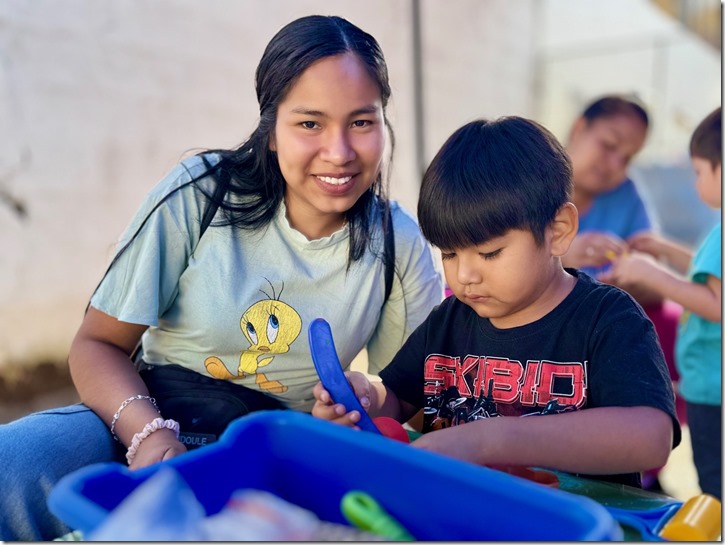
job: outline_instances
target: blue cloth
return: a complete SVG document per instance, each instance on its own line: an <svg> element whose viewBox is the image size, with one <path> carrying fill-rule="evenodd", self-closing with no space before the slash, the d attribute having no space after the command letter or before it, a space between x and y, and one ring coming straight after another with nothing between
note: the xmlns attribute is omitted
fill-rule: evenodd
<svg viewBox="0 0 725 545"><path fill-rule="evenodd" d="M606 232L625 240L637 232L652 230L652 222L648 214L644 203L632 181L628 179L618 187L608 192L597 196L589 210L579 216L579 232L595 231Z"/></svg>
<svg viewBox="0 0 725 545"><path fill-rule="evenodd" d="M81 403L73 406L36 413L4 425L0 425L0 492L0 540L11 541L19 540L32 541L51 540L67 533L72 530L49 512L46 499L50 491L60 478L75 470L97 462L123 461L125 449L113 440L106 424L93 412Z"/></svg>
<svg viewBox="0 0 725 545"><path fill-rule="evenodd" d="M615 189L597 196L594 200L591 207L584 214L580 214L578 232L581 233L593 231L607 233L625 240L638 232L652 230L653 226L644 203L632 181L627 179ZM609 265L599 268L583 267L579 269L594 277L606 270Z"/></svg>
<svg viewBox="0 0 725 545"><path fill-rule="evenodd" d="M680 374L680 392L684 399L691 403L714 405L721 405L721 358L722 344L721 323L709 321L685 309L680 320L675 356L677 368ZM688 275L692 282L705 284L709 274L721 280L721 223L718 223L710 232L699 247L692 260Z"/></svg>

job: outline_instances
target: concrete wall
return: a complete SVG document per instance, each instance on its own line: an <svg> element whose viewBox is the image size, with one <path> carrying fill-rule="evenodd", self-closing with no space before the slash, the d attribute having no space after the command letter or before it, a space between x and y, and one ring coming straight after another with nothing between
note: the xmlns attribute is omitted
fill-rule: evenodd
<svg viewBox="0 0 725 545"><path fill-rule="evenodd" d="M422 158L416 150L415 91L413 63L412 0L195 0L113 0L3 0L0 4L0 197L0 368L10 363L31 364L42 360L63 361L91 293L105 268L117 238L146 192L186 153L197 148L236 146L249 134L258 117L252 77L266 43L281 26L301 15L316 13L342 15L372 34L381 42L389 66L394 96L389 112L398 138L391 193L414 211L421 170L452 130L474 117L514 113L531 116L536 0L421 0L424 128ZM22 203L28 214L20 217L8 202Z"/></svg>

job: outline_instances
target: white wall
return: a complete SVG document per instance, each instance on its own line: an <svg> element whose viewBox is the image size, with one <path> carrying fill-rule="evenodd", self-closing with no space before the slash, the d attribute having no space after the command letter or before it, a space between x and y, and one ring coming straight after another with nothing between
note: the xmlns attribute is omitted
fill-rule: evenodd
<svg viewBox="0 0 725 545"><path fill-rule="evenodd" d="M564 141L572 122L589 100L606 93L636 93L647 107L652 119L650 134L645 147L636 159L639 164L687 162L689 137L696 125L721 102L721 53L658 9L647 0L542 0L541 40L538 52L540 90L537 94L536 115Z"/></svg>
<svg viewBox="0 0 725 545"><path fill-rule="evenodd" d="M139 0L3 0L0 4L0 195L7 193L25 204L29 215L23 220L0 200L0 368L9 363L31 364L42 360L63 361L86 304L111 255L115 241L148 189L190 149L235 146L249 134L258 116L252 77L266 43L281 26L299 16L314 13L342 15L372 34L380 41L389 66L394 96L389 112L398 139L391 193L414 211L420 174L415 149L411 0L155 0L151 2ZM424 59L425 164L452 130L473 117L531 113L532 52L535 0L421 0Z"/></svg>

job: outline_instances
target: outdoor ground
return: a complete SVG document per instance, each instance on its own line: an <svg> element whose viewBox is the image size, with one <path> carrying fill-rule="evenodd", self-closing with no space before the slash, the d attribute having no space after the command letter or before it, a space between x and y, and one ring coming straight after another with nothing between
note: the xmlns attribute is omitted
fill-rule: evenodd
<svg viewBox="0 0 725 545"><path fill-rule="evenodd" d="M32 412L77 403L79 399L71 380L66 366L61 364L43 363L32 369L4 369L0 377L0 424L10 421ZM685 425L683 429L683 439L681 445L674 450L667 465L660 474L660 482L667 493L683 501L699 493L696 473L692 461L692 455L688 429Z"/></svg>
<svg viewBox="0 0 725 545"><path fill-rule="evenodd" d="M15 367L3 368L0 374L0 423L8 422L31 412L72 404L80 401L72 384L66 364L43 363L31 368L25 367Z"/></svg>

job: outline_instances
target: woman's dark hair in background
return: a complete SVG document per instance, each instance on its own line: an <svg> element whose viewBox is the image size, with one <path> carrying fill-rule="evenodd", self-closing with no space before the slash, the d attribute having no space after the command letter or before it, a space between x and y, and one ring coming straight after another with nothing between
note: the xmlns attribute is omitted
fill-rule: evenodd
<svg viewBox="0 0 725 545"><path fill-rule="evenodd" d="M382 101L384 121L389 133L392 151L394 144L394 134L384 112L391 94L387 68L381 48L372 36L346 20L336 16L313 15L298 19L286 25L272 39L267 46L256 70L256 90L260 111L259 123L247 141L235 150L211 150L223 157L212 171L226 170L230 176L225 198L220 199L217 195L206 194L225 214L224 225L234 225L248 230L263 227L271 221L284 195L285 182L279 168L276 152L270 150L269 145L275 129L278 106L304 71L317 61L332 56L351 53L357 56L367 68L370 76L379 86ZM350 228L350 245L348 265L362 257L369 244L372 229L370 210L377 205L383 213L387 206L387 192L381 172L370 188L345 215Z"/></svg>
<svg viewBox="0 0 725 545"><path fill-rule="evenodd" d="M721 107L718 107L700 122L693 133L690 142L690 155L694 157L698 157L709 161L714 170L722 161L722 144Z"/></svg>
<svg viewBox="0 0 725 545"><path fill-rule="evenodd" d="M564 149L553 134L536 122L519 117L511 116L491 121L479 120L468 123L452 134L432 161L423 178L418 205L418 219L423 234L430 243L439 248L452 249L478 245L514 229L530 230L538 244L543 243L545 230L560 209L570 198L572 190L572 170L571 163Z"/></svg>
<svg viewBox="0 0 725 545"><path fill-rule="evenodd" d="M595 100L586 107L581 116L585 118L590 125L595 119L610 117L617 115L629 115L641 120L645 127L649 127L649 117L647 111L642 103L636 97L627 95L606 95Z"/></svg>

